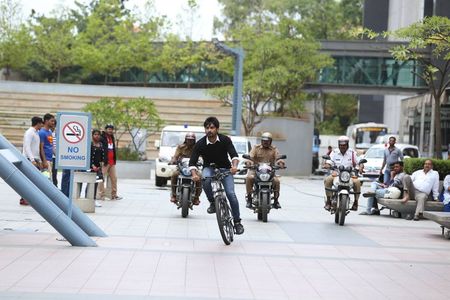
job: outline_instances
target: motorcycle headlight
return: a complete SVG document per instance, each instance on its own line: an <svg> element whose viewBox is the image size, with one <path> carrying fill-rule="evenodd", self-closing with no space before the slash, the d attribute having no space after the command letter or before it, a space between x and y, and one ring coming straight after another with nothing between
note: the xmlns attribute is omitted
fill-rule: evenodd
<svg viewBox="0 0 450 300"><path fill-rule="evenodd" d="M260 180L263 181L269 181L270 179L270 174L266 173L262 173L258 175Z"/></svg>
<svg viewBox="0 0 450 300"><path fill-rule="evenodd" d="M183 175L184 176L191 176L191 172L189 168L187 167L183 167L185 168L182 168L181 172Z"/></svg>
<svg viewBox="0 0 450 300"><path fill-rule="evenodd" d="M351 177L350 173L346 171L344 171L340 173L339 177L341 182L349 182L349 181Z"/></svg>

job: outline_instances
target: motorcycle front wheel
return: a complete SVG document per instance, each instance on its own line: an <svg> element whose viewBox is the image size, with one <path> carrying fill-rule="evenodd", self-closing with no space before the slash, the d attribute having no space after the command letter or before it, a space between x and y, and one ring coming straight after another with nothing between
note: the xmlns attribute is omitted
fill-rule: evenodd
<svg viewBox="0 0 450 300"><path fill-rule="evenodd" d="M342 194L339 201L339 205L338 209L340 212L339 221L339 225L342 226L344 225L345 221L346 214L349 200L349 196L345 194Z"/></svg>
<svg viewBox="0 0 450 300"><path fill-rule="evenodd" d="M260 203L261 207L260 206L261 214L261 218L263 222L267 222L268 220L268 215L270 207L270 195L267 193L261 193L261 199Z"/></svg>
<svg viewBox="0 0 450 300"><path fill-rule="evenodd" d="M185 187L182 188L181 197L181 214L183 218L185 218L187 217L189 213L190 195L191 194L189 188Z"/></svg>
<svg viewBox="0 0 450 300"><path fill-rule="evenodd" d="M339 204L340 206L340 201L338 200L336 205L335 212L335 223L338 224L339 222L340 213Z"/></svg>

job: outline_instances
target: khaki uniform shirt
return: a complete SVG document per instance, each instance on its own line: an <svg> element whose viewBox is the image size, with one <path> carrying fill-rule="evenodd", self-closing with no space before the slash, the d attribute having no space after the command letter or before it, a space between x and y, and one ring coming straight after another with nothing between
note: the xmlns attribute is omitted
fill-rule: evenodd
<svg viewBox="0 0 450 300"><path fill-rule="evenodd" d="M181 158L190 158L192 154L193 149L195 144L191 146L187 146L189 145L183 143L183 144L178 145L174 155L174 159L177 160Z"/></svg>
<svg viewBox="0 0 450 300"><path fill-rule="evenodd" d="M256 145L250 152L249 156L250 155L251 159L258 163L266 162L267 163L275 164L279 155L278 149L274 146L269 146L271 147L265 148L261 145Z"/></svg>

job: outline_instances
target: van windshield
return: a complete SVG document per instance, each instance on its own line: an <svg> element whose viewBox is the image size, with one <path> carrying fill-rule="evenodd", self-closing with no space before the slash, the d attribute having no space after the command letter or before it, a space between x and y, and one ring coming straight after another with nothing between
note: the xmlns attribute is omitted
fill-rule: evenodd
<svg viewBox="0 0 450 300"><path fill-rule="evenodd" d="M245 141L233 141L233 144L235 148L237 153L240 154L247 154L247 142Z"/></svg>
<svg viewBox="0 0 450 300"><path fill-rule="evenodd" d="M162 132L161 146L170 147L175 147L183 143L187 132L167 131ZM201 137L203 137L205 133L203 132L194 132L196 136L196 140L198 141Z"/></svg>

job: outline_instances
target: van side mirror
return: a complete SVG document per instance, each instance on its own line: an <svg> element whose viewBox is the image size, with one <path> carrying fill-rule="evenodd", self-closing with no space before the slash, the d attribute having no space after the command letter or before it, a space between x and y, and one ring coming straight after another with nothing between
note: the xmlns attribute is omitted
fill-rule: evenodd
<svg viewBox="0 0 450 300"><path fill-rule="evenodd" d="M155 148L159 149L160 147L160 140L155 140L154 143Z"/></svg>

